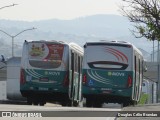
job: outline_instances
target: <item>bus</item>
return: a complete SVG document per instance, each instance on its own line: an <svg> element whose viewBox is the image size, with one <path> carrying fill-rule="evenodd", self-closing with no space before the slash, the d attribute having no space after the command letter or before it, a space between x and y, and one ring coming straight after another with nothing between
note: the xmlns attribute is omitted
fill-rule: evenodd
<svg viewBox="0 0 160 120"><path fill-rule="evenodd" d="M21 62L20 83L20 91L22 95L22 96L27 98L27 103L30 104L38 105L43 105L47 102L55 102L60 104L63 106L72 106L70 105L78 106L82 99L81 91L82 85L81 79L82 77L82 70L83 48L78 45L74 43L66 43L59 41L25 41L23 47Z"/></svg>
<svg viewBox="0 0 160 120"><path fill-rule="evenodd" d="M87 42L84 46L84 55L82 69L82 79L83 85L82 89L83 89L82 93L84 98L86 98L86 106L89 107L101 107L103 103L116 103L121 104L124 106L132 105L137 104L140 98L141 88L142 88L143 72L143 56L141 52L133 45L127 42L123 41L101 41L97 42Z"/></svg>

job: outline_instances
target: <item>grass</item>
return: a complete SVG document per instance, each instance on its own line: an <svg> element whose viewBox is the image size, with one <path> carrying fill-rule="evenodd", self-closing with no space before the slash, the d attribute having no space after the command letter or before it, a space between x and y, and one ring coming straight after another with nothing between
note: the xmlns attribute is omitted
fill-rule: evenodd
<svg viewBox="0 0 160 120"><path fill-rule="evenodd" d="M137 103L143 105L147 103L148 101L149 95L144 93L141 93L141 97L139 102Z"/></svg>

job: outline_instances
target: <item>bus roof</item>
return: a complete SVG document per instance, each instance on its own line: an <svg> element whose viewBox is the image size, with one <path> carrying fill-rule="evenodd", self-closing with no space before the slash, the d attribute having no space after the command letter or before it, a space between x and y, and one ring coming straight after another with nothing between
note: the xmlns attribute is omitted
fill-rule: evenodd
<svg viewBox="0 0 160 120"><path fill-rule="evenodd" d="M102 40L98 42L86 42L86 45L85 43L84 48L88 46L90 46L94 45L92 46L97 45L103 45L116 46L120 46L125 47L132 46L133 49L137 51L141 56L142 54L142 52L136 47L132 44L128 42L124 41L112 41Z"/></svg>
<svg viewBox="0 0 160 120"><path fill-rule="evenodd" d="M108 41L100 40L102 41L94 42L86 42L85 46L86 45L107 45L105 44L110 45L120 45L121 47L121 45L125 47L127 45L133 45L131 43L123 41Z"/></svg>
<svg viewBox="0 0 160 120"><path fill-rule="evenodd" d="M75 43L71 42L70 44L69 42L69 46L73 49L77 51L82 54L84 53L84 51L82 47Z"/></svg>
<svg viewBox="0 0 160 120"><path fill-rule="evenodd" d="M33 41L29 41L25 40L25 42L34 43L53 43L60 44L69 45L67 43L62 41L51 40L47 41L49 40L45 40Z"/></svg>

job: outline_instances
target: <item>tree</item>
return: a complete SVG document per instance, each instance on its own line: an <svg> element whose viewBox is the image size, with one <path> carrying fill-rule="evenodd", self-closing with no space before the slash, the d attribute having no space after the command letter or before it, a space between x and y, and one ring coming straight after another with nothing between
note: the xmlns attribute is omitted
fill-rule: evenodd
<svg viewBox="0 0 160 120"><path fill-rule="evenodd" d="M132 32L137 38L140 37L144 37L152 41L156 40L160 41L160 0L123 0L126 5L122 5L121 7L121 11L124 16L129 17L127 18L131 21L130 22L134 23L134 28L136 29L132 30Z"/></svg>

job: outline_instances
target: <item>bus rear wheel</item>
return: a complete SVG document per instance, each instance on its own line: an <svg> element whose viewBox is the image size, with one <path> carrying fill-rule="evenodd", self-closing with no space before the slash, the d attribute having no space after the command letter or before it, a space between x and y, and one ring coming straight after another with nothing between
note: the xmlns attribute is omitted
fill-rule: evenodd
<svg viewBox="0 0 160 120"><path fill-rule="evenodd" d="M33 105L38 105L38 101L36 100L34 100L33 103Z"/></svg>
<svg viewBox="0 0 160 120"><path fill-rule="evenodd" d="M122 102L122 107L126 107L130 105L129 104L128 102L124 102L123 104Z"/></svg>
<svg viewBox="0 0 160 120"><path fill-rule="evenodd" d="M46 101L40 101L39 104L40 106L44 106L46 103Z"/></svg>
<svg viewBox="0 0 160 120"><path fill-rule="evenodd" d="M93 103L93 107L97 108L101 108L102 107L102 103L100 101L96 101Z"/></svg>
<svg viewBox="0 0 160 120"><path fill-rule="evenodd" d="M86 107L92 107L93 105L93 100L90 98L86 98Z"/></svg>
<svg viewBox="0 0 160 120"><path fill-rule="evenodd" d="M80 104L79 103L78 101L74 101L73 104L74 107L76 107Z"/></svg>
<svg viewBox="0 0 160 120"><path fill-rule="evenodd" d="M28 105L32 105L33 100L31 99L33 98L27 97L27 103Z"/></svg>

